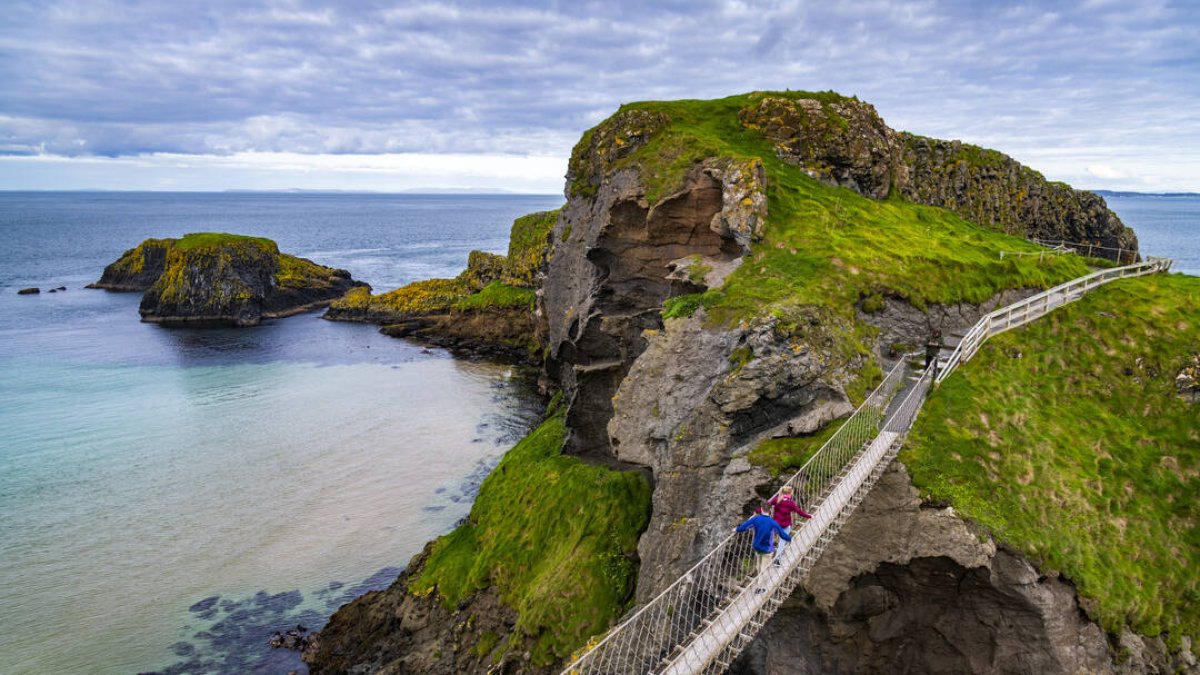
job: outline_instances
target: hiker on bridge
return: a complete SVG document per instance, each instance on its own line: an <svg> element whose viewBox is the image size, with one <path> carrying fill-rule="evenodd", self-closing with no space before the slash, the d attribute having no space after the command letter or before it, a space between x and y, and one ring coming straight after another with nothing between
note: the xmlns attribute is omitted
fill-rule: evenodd
<svg viewBox="0 0 1200 675"><path fill-rule="evenodd" d="M753 516L736 528L736 532L742 532L753 527L753 540L752 547L757 555L758 583L755 594L765 592L762 579L770 567L772 561L774 548L774 537L777 533L784 541L791 541L791 537L772 517L765 515L765 510L769 507L769 503L756 508Z"/></svg>
<svg viewBox="0 0 1200 675"><path fill-rule="evenodd" d="M944 345L941 330L934 329L931 334L925 345L925 369L928 369L932 363L936 373L938 356Z"/></svg>
<svg viewBox="0 0 1200 675"><path fill-rule="evenodd" d="M792 485L784 485L780 490L779 494L771 498L768 503L774 509L772 515L776 523L789 535L793 532L793 514L806 519L811 519L812 515L804 511L795 500L793 496L794 491ZM784 542L780 542L777 547L781 552ZM777 553L775 564L779 564Z"/></svg>

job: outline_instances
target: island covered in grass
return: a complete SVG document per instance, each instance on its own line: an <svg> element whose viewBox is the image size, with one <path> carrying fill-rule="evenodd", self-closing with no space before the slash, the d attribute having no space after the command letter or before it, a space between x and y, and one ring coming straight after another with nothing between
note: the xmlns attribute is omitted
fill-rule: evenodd
<svg viewBox="0 0 1200 675"><path fill-rule="evenodd" d="M225 233L191 233L181 238L147 239L106 267L100 280L87 287L116 291L144 293L139 310L143 321L171 325L216 325L253 326L265 319L287 316L325 306L355 288L369 288L365 283L354 280L346 270L325 267L308 260L280 252L276 243L270 239Z"/></svg>
<svg viewBox="0 0 1200 675"><path fill-rule="evenodd" d="M556 673L634 609L682 577L831 436L893 363L939 330L952 340L992 310L1137 254L1137 238L1097 195L1052 181L997 151L895 131L866 102L829 92L757 92L710 101L656 101L628 104L582 136L567 166L564 207L542 221L535 238L539 268L519 284L503 280L504 259L476 254L458 279L419 282L380 297L357 291L330 312L385 323L430 316L455 330L518 293L546 388L557 393L543 424L510 452L484 483L469 517L453 532L427 545L389 590L365 595L337 612L304 655L313 672ZM801 660L814 672L1173 672L1195 664L1195 537L1197 366L1194 279L1166 276L1113 283L1048 317L995 339L931 396L908 445L828 546L800 589L783 604L729 672L784 672ZM1048 250L1030 239L1088 245Z"/></svg>

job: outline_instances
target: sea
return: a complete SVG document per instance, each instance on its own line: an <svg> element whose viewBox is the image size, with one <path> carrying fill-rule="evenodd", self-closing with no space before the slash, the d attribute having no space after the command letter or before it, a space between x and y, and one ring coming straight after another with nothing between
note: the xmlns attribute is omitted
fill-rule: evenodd
<svg viewBox="0 0 1200 675"><path fill-rule="evenodd" d="M324 321L318 311L241 329L168 328L139 322L139 295L84 289L108 264L145 238L218 230L272 238L283 251L349 270L381 292L424 278L456 276L473 248L504 253L514 217L562 205L558 196L317 194L21 193L0 193L0 672L9 674L250 673L306 672L296 653L267 646L273 632L320 628L335 608L364 592L387 587L426 542L450 530L467 512L482 478L545 410L526 373L510 365L461 359L378 333L377 326ZM17 295L17 289L40 286L39 295Z"/></svg>
<svg viewBox="0 0 1200 675"><path fill-rule="evenodd" d="M559 196L302 193L0 193L0 671L7 673L306 673L295 653L268 647L270 635L298 627L318 630L337 607L362 593L388 586L426 542L448 531L465 516L484 476L544 410L529 373L511 365L456 358L446 352L383 336L373 326L323 321L318 311L241 329L170 328L138 322L139 295L83 289L122 253L146 238L179 236L194 231L223 231L274 238L281 250L348 270L381 292L424 278L454 276L473 248L503 253L514 217L562 205ZM1143 253L1175 258L1174 271L1200 276L1200 196L1109 196L1107 202L1138 233ZM41 287L39 295L16 295L19 288Z"/></svg>
<svg viewBox="0 0 1200 675"><path fill-rule="evenodd" d="M1117 214L1123 222L1137 233L1139 240L1139 249L1143 255L1165 257L1173 259L1171 271L1200 277L1200 194L1139 195L1128 193L1104 194L1108 207Z"/></svg>

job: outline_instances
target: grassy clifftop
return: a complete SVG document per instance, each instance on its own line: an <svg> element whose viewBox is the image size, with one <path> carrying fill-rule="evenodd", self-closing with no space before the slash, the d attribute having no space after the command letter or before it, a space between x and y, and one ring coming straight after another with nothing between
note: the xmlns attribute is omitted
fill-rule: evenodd
<svg viewBox="0 0 1200 675"><path fill-rule="evenodd" d="M1177 646L1181 635L1200 636L1200 511L1200 405L1180 392L1176 380L1200 354L1200 279L1176 275L1125 280L1108 285L1028 326L994 338L927 400L902 459L928 499L949 503L962 515L979 523L1000 540L1040 563L1043 572L1061 572L1076 584L1088 613L1114 635L1126 625L1145 635L1164 633Z"/></svg>
<svg viewBox="0 0 1200 675"><path fill-rule="evenodd" d="M647 523L650 505L650 485L640 473L610 471L560 454L565 432L561 414L553 416L509 452L484 483L466 524L437 541L421 575L409 586L417 596L436 591L448 608L456 605L474 593L495 585L505 603L520 613L514 632L501 643L485 644L478 654L494 663L508 650L531 651L534 665L547 666L565 657L591 635L601 633L623 611L634 581L637 538Z"/></svg>
<svg viewBox="0 0 1200 675"><path fill-rule="evenodd" d="M979 302L1006 288L1047 287L1086 273L1086 263L1074 257L1040 261L1033 257L999 257L999 251L1032 251L1038 248L1023 239L984 229L944 209L914 204L896 195L881 201L812 178L809 170L781 158L779 149L762 126L745 123L745 113L769 98L814 101L821 113L807 113L818 121L821 136L833 139L861 132L867 121L854 126L855 116L870 119L875 113L867 104L831 93L757 93L710 101L679 101L630 104L584 136L573 152L570 191L585 196L603 177L629 167L638 170L652 202L682 187L685 176L711 158L729 158L739 162L761 161L767 177L768 223L758 244L722 289L707 292L703 298L675 301L704 305L719 322L734 322L766 312L789 314L800 305L817 305L843 311L865 297L883 294L904 298L920 308L931 303Z"/></svg>

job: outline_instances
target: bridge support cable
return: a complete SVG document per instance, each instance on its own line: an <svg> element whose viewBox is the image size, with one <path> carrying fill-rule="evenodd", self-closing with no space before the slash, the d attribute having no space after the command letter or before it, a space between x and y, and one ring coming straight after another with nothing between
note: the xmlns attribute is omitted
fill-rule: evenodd
<svg viewBox="0 0 1200 675"><path fill-rule="evenodd" d="M763 580L755 578L756 560L749 536L731 533L700 561L567 668L563 673L601 673L616 674L663 672L684 653L713 625L724 626L721 640L737 638L737 652L752 638L757 627L743 639L744 627L769 606L768 618L788 594L775 591L798 568L809 569L846 519L841 513L854 499L855 490L845 479L862 472L862 457L879 455L881 446L877 440L886 422L899 413L886 414L895 396L904 388L910 369L907 359L901 360L834 435L787 481L815 518L800 525L791 544L783 548L780 568L772 567ZM714 664L724 649L711 649ZM798 572L791 589L804 574ZM677 666L669 672L684 672Z"/></svg>

